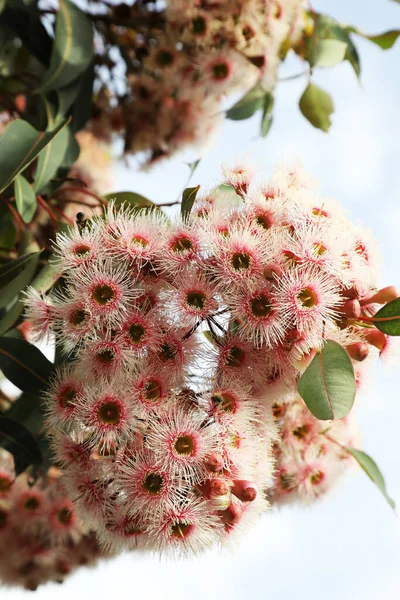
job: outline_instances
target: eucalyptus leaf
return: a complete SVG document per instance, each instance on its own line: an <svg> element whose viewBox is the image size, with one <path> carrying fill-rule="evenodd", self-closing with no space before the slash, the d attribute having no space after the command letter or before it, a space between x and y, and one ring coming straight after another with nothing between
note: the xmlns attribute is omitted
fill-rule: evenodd
<svg viewBox="0 0 400 600"><path fill-rule="evenodd" d="M21 119L16 119L7 125L3 133L0 137L0 192L9 186L17 175L22 172L66 125L67 121L60 123L53 131L49 132L38 131L25 121Z"/></svg>
<svg viewBox="0 0 400 600"><path fill-rule="evenodd" d="M49 70L44 74L40 91L45 92L68 86L87 69L93 58L93 49L94 37L92 24L83 12L70 0L60 0L56 20L55 35L51 57Z"/></svg>
<svg viewBox="0 0 400 600"><path fill-rule="evenodd" d="M325 132L328 132L331 125L330 115L334 112L334 106L330 95L320 88L310 82L300 99L299 106L302 113L313 126L320 129Z"/></svg>
<svg viewBox="0 0 400 600"><path fill-rule="evenodd" d="M226 118L233 120L241 120L249 118L264 105L265 91L258 85L257 85L248 92L232 107L226 112Z"/></svg>
<svg viewBox="0 0 400 600"><path fill-rule="evenodd" d="M39 260L40 252L35 253L26 254L8 263L0 268L0 288L1 292L0 299L0 308L6 307L17 295L21 291L30 283L33 277Z"/></svg>
<svg viewBox="0 0 400 600"><path fill-rule="evenodd" d="M56 137L50 141L50 142L40 154L38 160L34 183L34 189L38 194L55 175L59 167L63 163L63 159L66 153L70 139L70 135L68 127L64 127Z"/></svg>
<svg viewBox="0 0 400 600"><path fill-rule="evenodd" d="M21 295L20 294L15 302L5 313L0 320L0 336L5 334L12 328L13 328L22 315L24 308L24 304L21 299Z"/></svg>
<svg viewBox="0 0 400 600"><path fill-rule="evenodd" d="M32 465L39 466L42 462L42 454L38 444L31 432L23 425L17 421L6 417L0 416L0 445L12 454L14 459L16 475L20 474L27 466Z"/></svg>
<svg viewBox="0 0 400 600"><path fill-rule="evenodd" d="M108 202L112 201L117 208L121 207L123 205L129 206L138 209L154 207L155 209L156 205L148 199L140 194L132 192L118 192L116 193L111 193L103 196Z"/></svg>
<svg viewBox="0 0 400 600"><path fill-rule="evenodd" d="M349 356L343 347L333 340L328 340L322 349L314 357L299 380L297 387L300 395L313 415L319 420L329 420L338 419L346 416L353 406L356 390L356 385L353 366Z"/></svg>
<svg viewBox="0 0 400 600"><path fill-rule="evenodd" d="M272 124L273 113L272 115L274 104L274 95L270 92L265 95L264 100L263 111L261 123L261 137L265 137L268 133Z"/></svg>
<svg viewBox="0 0 400 600"><path fill-rule="evenodd" d="M23 175L19 174L14 180L14 189L15 201L17 209L22 218L25 223L30 223L32 220L36 211L37 205L37 200L35 192L32 187Z"/></svg>
<svg viewBox="0 0 400 600"><path fill-rule="evenodd" d="M309 60L311 66L315 66L322 51L322 54L329 54L329 44L321 50L320 45L325 43L325 41L339 41L346 44L344 59L350 62L357 76L360 77L360 62L357 50L350 37L348 28L340 24L340 23L328 16L323 14L313 13L313 18L315 23L314 30L310 43L311 44ZM336 47L337 56L340 56L339 46ZM335 50L331 56L331 62L335 54ZM335 47L331 45L331 52ZM327 66L319 64L318 66Z"/></svg>
<svg viewBox="0 0 400 600"><path fill-rule="evenodd" d="M182 197L181 210L181 214L184 219L190 214L198 192L200 188L200 185L197 186L192 188L186 188L183 192Z"/></svg>
<svg viewBox="0 0 400 600"><path fill-rule="evenodd" d="M347 44L342 41L334 39L327 39L319 41L318 49L315 53L314 60L309 64L313 67L331 67L343 61L344 60L347 48Z"/></svg>
<svg viewBox="0 0 400 600"><path fill-rule="evenodd" d="M22 339L18 339L9 337L0 337L0 368L7 379L8 379L17 387L23 391L32 394L39 394L45 389L48 384L50 376L53 374L54 366L36 347Z"/></svg>
<svg viewBox="0 0 400 600"><path fill-rule="evenodd" d="M400 336L400 297L383 306L371 319L376 328L386 334L392 336Z"/></svg>
<svg viewBox="0 0 400 600"><path fill-rule="evenodd" d="M383 495L393 510L395 507L395 503L393 499L388 495L384 478L379 468L373 459L369 455L362 451L358 450L354 448L347 447L346 449L356 460L361 467L366 473L370 479L374 482Z"/></svg>

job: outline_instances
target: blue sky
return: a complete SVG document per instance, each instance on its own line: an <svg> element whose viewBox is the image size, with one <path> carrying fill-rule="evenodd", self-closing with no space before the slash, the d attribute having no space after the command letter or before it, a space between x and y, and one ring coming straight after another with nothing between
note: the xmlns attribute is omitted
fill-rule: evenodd
<svg viewBox="0 0 400 600"><path fill-rule="evenodd" d="M90 596L99 600L125 596L150 600L174 600L180 597L191 600L228 598L232 600L258 599L285 600L355 600L398 600L400 596L400 523L365 474L355 468L342 485L323 501L307 509L292 507L264 517L232 553L210 553L194 561L167 562L145 555L127 555L93 569L80 571L61 586L47 586L36 592L35 600L82 600ZM216 144L199 165L192 182L211 185L220 178L219 165L246 156L268 177L274 164L283 160L301 159L306 169L320 181L322 194L336 198L345 205L352 218L366 225L378 240L385 263L381 279L382 285L396 284L400 288L400 269L396 266L400 248L400 165L399 161L400 139L400 41L392 50L385 52L363 39L357 39L362 65L361 86L348 63L315 73L314 81L333 95L336 108L331 132L327 135L311 127L299 113L298 100L306 84L303 78L278 85L275 120L267 139L258 138L259 117L239 123L226 122ZM359 399L357 411L365 450L373 456L385 475L389 491L400 507L400 415L399 372L376 367L370 391ZM400 28L400 6L391 0L313 0L313 8L371 33ZM115 190L136 190L157 202L167 202L175 199L184 186L188 173L182 157L161 165L148 174L121 167L117 169ZM8 589L0 594L6 600L22 600L28 593ZM293 60L284 73L291 74L301 70L301 65Z"/></svg>

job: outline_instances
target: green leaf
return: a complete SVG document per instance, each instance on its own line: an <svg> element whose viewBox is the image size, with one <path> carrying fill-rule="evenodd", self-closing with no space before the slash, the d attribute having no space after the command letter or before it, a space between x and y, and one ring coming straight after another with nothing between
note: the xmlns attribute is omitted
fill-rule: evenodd
<svg viewBox="0 0 400 600"><path fill-rule="evenodd" d="M265 95L264 100L263 111L261 123L261 137L265 137L268 133L272 124L273 113L272 115L274 104L274 98L272 93L269 92Z"/></svg>
<svg viewBox="0 0 400 600"><path fill-rule="evenodd" d="M36 194L27 180L20 173L14 180L14 191L16 206L19 213L25 223L30 223L32 220L37 208L37 201Z"/></svg>
<svg viewBox="0 0 400 600"><path fill-rule="evenodd" d="M298 392L311 412L317 419L324 420L338 419L347 415L352 407L354 402L356 387L354 371L350 358L342 346L336 342L328 340L320 352L316 354L298 382Z"/></svg>
<svg viewBox="0 0 400 600"><path fill-rule="evenodd" d="M393 510L395 507L395 503L393 499L388 495L384 478L379 468L373 459L367 454L362 451L358 450L354 448L346 447L346 449L356 460L361 467L366 473L370 479L374 482L385 498Z"/></svg>
<svg viewBox="0 0 400 600"><path fill-rule="evenodd" d="M119 208L123 205L132 207L136 209L149 208L151 207L156 208L156 204L140 194L132 192L119 192L115 193L111 193L103 196L107 201L113 201L115 206Z"/></svg>
<svg viewBox="0 0 400 600"><path fill-rule="evenodd" d="M0 308L3 308L13 300L19 292L23 290L31 281L35 272L38 263L40 252L24 255L8 263L0 269L0 288L1 292L0 299Z"/></svg>
<svg viewBox="0 0 400 600"><path fill-rule="evenodd" d="M0 337L0 368L5 376L9 380L20 389L30 394L40 394L48 384L49 379L53 372L54 366L36 347L22 339L17 339L6 337Z"/></svg>
<svg viewBox="0 0 400 600"><path fill-rule="evenodd" d="M12 328L21 316L24 310L24 305L19 296L15 303L9 308L4 315L0 320L0 336L3 335Z"/></svg>
<svg viewBox="0 0 400 600"><path fill-rule="evenodd" d="M310 67L331 67L343 61L344 60L347 48L347 44L342 41L334 39L326 39L319 41L316 51L313 54L313 59L310 63Z"/></svg>
<svg viewBox="0 0 400 600"><path fill-rule="evenodd" d="M38 131L25 121L20 119L17 119L8 124L0 138L0 192L9 186L17 175L25 169L64 127L68 121L61 122L53 131L49 132Z"/></svg>
<svg viewBox="0 0 400 600"><path fill-rule="evenodd" d="M51 265L47 262L36 276L31 283L31 286L37 291L41 293L47 292L54 284L59 278L59 274L57 270Z"/></svg>
<svg viewBox="0 0 400 600"><path fill-rule="evenodd" d="M344 59L349 61L358 77L360 76L360 63L358 53L350 37L348 29L330 17L322 14L314 13L312 16L315 22L314 31L310 43L310 54L309 61L311 66L315 65L321 51L320 44L326 41L339 41L346 44ZM322 49L322 54L329 52L329 44ZM339 52L339 46L335 49ZM326 66L320 64L317 66Z"/></svg>
<svg viewBox="0 0 400 600"><path fill-rule="evenodd" d="M0 445L11 453L14 457L15 469L17 475L24 471L26 467L30 465L39 466L42 462L42 454L38 444L31 432L23 425L17 421L6 417L0 417Z"/></svg>
<svg viewBox="0 0 400 600"><path fill-rule="evenodd" d="M80 89L76 100L71 111L72 116L71 129L75 133L84 127L92 114L93 106L92 102L93 94L93 88L95 76L94 66L93 62L80 78Z"/></svg>
<svg viewBox="0 0 400 600"><path fill-rule="evenodd" d="M226 112L226 118L233 120L241 120L249 118L259 109L264 105L265 91L258 84L248 92L232 107Z"/></svg>
<svg viewBox="0 0 400 600"><path fill-rule="evenodd" d="M63 159L67 150L70 137L68 127L64 127L60 132L46 147L40 154L38 159L34 183L34 189L36 193L39 193L55 175L59 166L63 163ZM56 121L53 115L53 109L49 103L45 100L45 106L47 117L47 131L51 132L56 126Z"/></svg>
<svg viewBox="0 0 400 600"><path fill-rule="evenodd" d="M181 214L183 218L188 217L191 211L196 198L198 192L200 188L200 185L192 188L186 188L183 192L182 197L181 210Z"/></svg>
<svg viewBox="0 0 400 600"><path fill-rule="evenodd" d="M6 0L0 0L0 16L3 11L6 5Z"/></svg>
<svg viewBox="0 0 400 600"><path fill-rule="evenodd" d="M17 237L17 233L13 216L11 212L5 203L0 203L0 249L1 254L14 247Z"/></svg>
<svg viewBox="0 0 400 600"><path fill-rule="evenodd" d="M384 50L392 48L392 47L397 40L400 35L400 30L392 30L376 35L370 35L364 36L369 40L377 45Z"/></svg>
<svg viewBox="0 0 400 600"><path fill-rule="evenodd" d="M331 125L330 115L334 112L334 106L331 97L325 91L310 82L300 99L299 106L302 113L313 126L320 129L325 132L328 132Z"/></svg>
<svg viewBox="0 0 400 600"><path fill-rule="evenodd" d="M371 320L377 329L390 336L400 336L400 297L383 306L371 319Z"/></svg>
<svg viewBox="0 0 400 600"><path fill-rule="evenodd" d="M51 57L49 70L44 74L40 91L46 92L70 85L75 79L87 69L93 58L93 28L91 22L81 10L73 3L68 0L60 0L60 5L56 20L55 35Z"/></svg>
<svg viewBox="0 0 400 600"><path fill-rule="evenodd" d="M201 161L201 158L198 159L190 163L186 163L190 170L189 180L191 178L198 166Z"/></svg>
<svg viewBox="0 0 400 600"><path fill-rule="evenodd" d="M27 393L23 392L18 399L13 402L11 408L7 411L6 416L22 424L29 429L30 432L36 435L42 430L44 423L44 411L40 399Z"/></svg>
<svg viewBox="0 0 400 600"><path fill-rule="evenodd" d="M390 49L394 44L397 40L400 35L400 30L391 30L380 34L372 35L366 33L356 27L352 26L348 26L344 29L350 33L354 33L374 43L384 50Z"/></svg>
<svg viewBox="0 0 400 600"><path fill-rule="evenodd" d="M75 163L78 159L80 154L80 146L73 133L71 127L68 127L67 132L68 133L67 146L62 160L61 167L69 167Z"/></svg>
<svg viewBox="0 0 400 600"><path fill-rule="evenodd" d="M76 79L78 80L73 81L70 85L63 88L57 90L58 108L57 114L57 118L61 118L66 115L75 101L77 97L80 90L81 84L81 78Z"/></svg>

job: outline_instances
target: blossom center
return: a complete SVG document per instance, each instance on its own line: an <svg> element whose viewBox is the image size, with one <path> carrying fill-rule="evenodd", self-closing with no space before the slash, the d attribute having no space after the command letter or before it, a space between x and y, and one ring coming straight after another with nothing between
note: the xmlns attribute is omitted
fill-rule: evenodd
<svg viewBox="0 0 400 600"><path fill-rule="evenodd" d="M149 473L145 478L142 485L144 490L148 492L149 494L154 495L158 495L162 490L164 486L164 479L161 474L157 473Z"/></svg>
<svg viewBox="0 0 400 600"><path fill-rule="evenodd" d="M183 435L178 437L177 437L174 443L174 448L177 453L181 455L187 455L185 456L193 455L195 448L195 443L193 438L189 435Z"/></svg>
<svg viewBox="0 0 400 600"><path fill-rule="evenodd" d="M248 253L244 252L238 252L234 254L233 255L231 259L231 263L234 270L244 270L249 269L251 262L251 257Z"/></svg>
<svg viewBox="0 0 400 600"><path fill-rule="evenodd" d="M216 393L211 396L211 401L212 399L213 404L225 412L230 413L234 413L236 405L234 398L230 394L224 393Z"/></svg>
<svg viewBox="0 0 400 600"><path fill-rule="evenodd" d="M195 35L203 35L206 33L207 27L206 21L203 17L199 16L194 18L193 18L191 22L192 24L192 33Z"/></svg>
<svg viewBox="0 0 400 600"><path fill-rule="evenodd" d="M191 250L193 246L192 242L189 238L185 237L181 237L176 240L175 241L172 246L172 250L179 253L184 251Z"/></svg>
<svg viewBox="0 0 400 600"><path fill-rule="evenodd" d="M6 491L11 487L12 481L5 477L0 477L0 491L2 492Z"/></svg>
<svg viewBox="0 0 400 600"><path fill-rule="evenodd" d="M78 256L84 256L90 253L91 252L91 248L89 246L82 244L75 248L74 253Z"/></svg>
<svg viewBox="0 0 400 600"><path fill-rule="evenodd" d="M77 309L71 313L70 318L69 320L71 324L76 326L80 325L88 318L89 314L85 311L82 309Z"/></svg>
<svg viewBox="0 0 400 600"><path fill-rule="evenodd" d="M145 384L144 389L144 398L147 400L152 401L156 401L160 399L161 395L161 387L159 383L155 380L150 380Z"/></svg>
<svg viewBox="0 0 400 600"><path fill-rule="evenodd" d="M193 291L195 292L189 292L186 296L186 301L189 306L193 308L195 308L201 310L203 309L205 305L206 297L202 292L197 292Z"/></svg>
<svg viewBox="0 0 400 600"><path fill-rule="evenodd" d="M157 52L156 58L156 62L158 66L163 67L171 65L174 61L174 55L170 52L166 50L161 50Z"/></svg>
<svg viewBox="0 0 400 600"><path fill-rule="evenodd" d="M59 401L62 408L69 408L73 406L77 395L77 390L71 385L65 388L61 392L59 397Z"/></svg>
<svg viewBox="0 0 400 600"><path fill-rule="evenodd" d="M93 300L99 305L104 306L114 299L115 293L112 287L105 284L101 284L96 286L93 290L92 295Z"/></svg>
<svg viewBox="0 0 400 600"><path fill-rule="evenodd" d="M134 343L139 344L145 334L145 328L140 324L134 323L129 327L128 332L130 340Z"/></svg>
<svg viewBox="0 0 400 600"><path fill-rule="evenodd" d="M226 358L226 366L231 367L236 367L240 365L243 361L244 357L244 351L240 348L236 346L232 346L229 350L229 351Z"/></svg>
<svg viewBox="0 0 400 600"><path fill-rule="evenodd" d="M164 360L174 360L177 354L177 351L175 347L168 343L165 343L161 345L161 358Z"/></svg>
<svg viewBox="0 0 400 600"><path fill-rule="evenodd" d="M267 296L261 295L251 300L251 310L254 316L260 318L267 317L271 313L272 307Z"/></svg>
<svg viewBox="0 0 400 600"><path fill-rule="evenodd" d="M65 507L58 511L57 517L59 522L65 525L69 525L72 521L73 514L70 508Z"/></svg>
<svg viewBox="0 0 400 600"><path fill-rule="evenodd" d="M99 351L101 352L96 353L96 359L100 362L104 364L108 364L112 362L115 358L115 354L114 350L109 348L110 349L106 349Z"/></svg>
<svg viewBox="0 0 400 600"><path fill-rule="evenodd" d="M297 297L300 302L304 308L313 308L318 303L318 299L316 295L311 288L304 288L298 293Z"/></svg>
<svg viewBox="0 0 400 600"><path fill-rule="evenodd" d="M27 510L32 511L34 511L38 509L40 505L40 504L39 500L35 497L32 496L32 497L27 498L24 504L24 506Z"/></svg>
<svg viewBox="0 0 400 600"><path fill-rule="evenodd" d="M114 402L108 401L110 402L106 402L99 407L97 412L99 420L104 424L109 425L115 425L119 423L121 414L120 407Z"/></svg>
<svg viewBox="0 0 400 600"><path fill-rule="evenodd" d="M266 230L270 228L271 224L269 220L265 215L260 214L256 216L255 220L256 224Z"/></svg>
<svg viewBox="0 0 400 600"><path fill-rule="evenodd" d="M215 80L221 81L225 79L229 76L230 72L230 70L229 66L227 62L218 62L213 65L212 70L213 76Z"/></svg>
<svg viewBox="0 0 400 600"><path fill-rule="evenodd" d="M183 538L187 536L190 532L192 528L192 524L182 521L176 521L171 526L171 535L174 537Z"/></svg>
<svg viewBox="0 0 400 600"><path fill-rule="evenodd" d="M132 239L132 243L145 247L148 245L148 241L143 237L138 235L139 236L134 236Z"/></svg>

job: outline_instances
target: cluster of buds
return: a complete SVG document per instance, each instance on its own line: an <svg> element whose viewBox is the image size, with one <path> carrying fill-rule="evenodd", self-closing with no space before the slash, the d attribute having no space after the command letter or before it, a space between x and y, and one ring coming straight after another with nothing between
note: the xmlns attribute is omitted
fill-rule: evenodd
<svg viewBox="0 0 400 600"><path fill-rule="evenodd" d="M357 446L358 442L358 434L350 414L346 417L328 424L315 418L307 408L300 397L274 406L274 416L279 427L280 436L274 447L275 469L275 476L272 488L267 492L272 505L296 501L304 503L310 503L326 493L335 484L338 479L348 468L352 459L346 448Z"/></svg>
<svg viewBox="0 0 400 600"><path fill-rule="evenodd" d="M47 477L32 483L26 474L20 475L16 478L12 459L8 452L0 451L0 582L7 585L20 586L33 591L40 585L50 581L62 583L69 574L79 567L92 565L100 558L108 555L101 550L93 533L83 531L79 524L72 501L68 498L57 480Z"/></svg>
<svg viewBox="0 0 400 600"><path fill-rule="evenodd" d="M124 5L115 7L113 15L116 23L113 30L113 39L127 65L127 92L118 104L110 90L103 88L97 97L95 117L91 124L96 135L109 137L112 131L123 131L125 139L125 151L131 153L146 152L149 162L168 156L186 145L205 143L222 119L221 102L234 91L249 89L257 83L267 92L275 85L278 66L288 50L298 38L304 24L305 0L218 0L167 0L162 28L156 18L147 18L145 27L141 21L135 34L128 28L137 11Z"/></svg>
<svg viewBox="0 0 400 600"><path fill-rule="evenodd" d="M267 185L260 185L249 168L240 166L223 171L230 194L217 188L196 199L190 214L169 221L159 209L135 211L110 207L103 218L95 218L57 238L54 260L63 282L47 298L31 292L26 315L38 337L50 334L70 358L54 379L47 394L47 422L57 463L65 473L63 481L78 511L106 547L114 549L140 546L185 555L230 539L268 507L267 489L274 499L290 488L306 498L317 497L331 486L337 471L325 468L325 456L331 455L344 466L339 445L351 444L346 419L327 433L327 426L312 418L296 395L296 381L328 339L344 346L353 362L358 386L362 381L366 359L378 345L362 322L395 293L391 287L376 293L375 281L377 264L375 247L365 230L351 224L335 201L318 199L301 170L277 170ZM277 484L272 483L274 459L277 463ZM305 464L311 475L304 476Z"/></svg>

